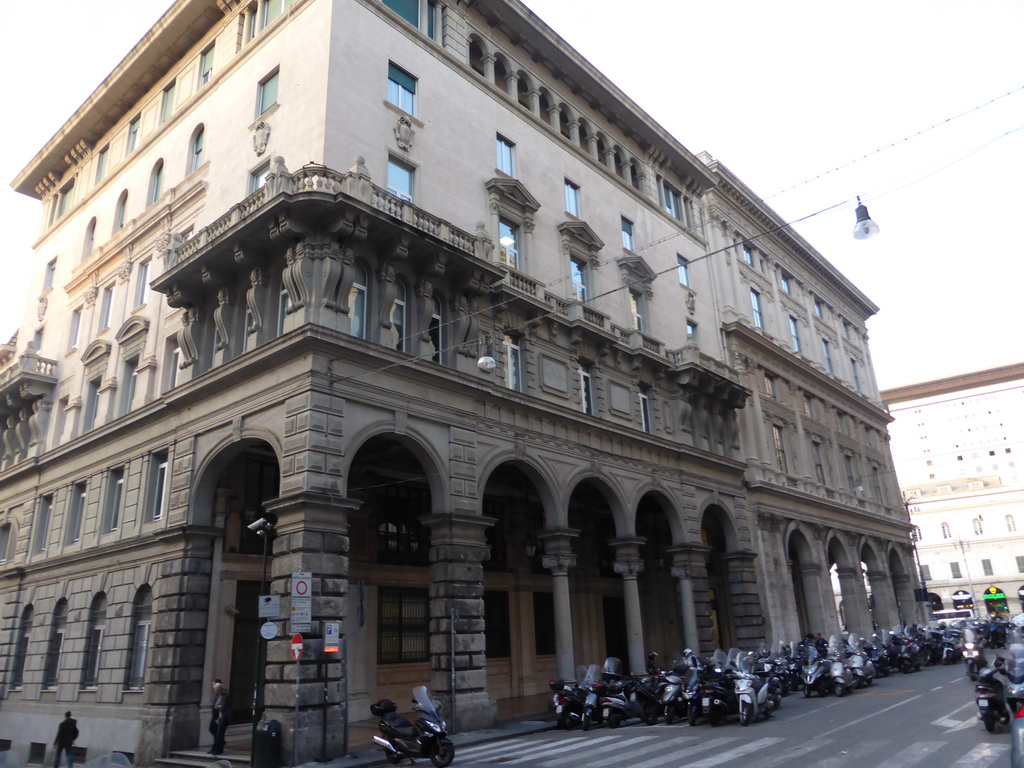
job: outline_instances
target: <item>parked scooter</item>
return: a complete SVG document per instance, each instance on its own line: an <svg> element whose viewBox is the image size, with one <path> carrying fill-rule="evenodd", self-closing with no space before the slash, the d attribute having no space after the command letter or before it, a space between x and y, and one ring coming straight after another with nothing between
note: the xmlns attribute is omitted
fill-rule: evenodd
<svg viewBox="0 0 1024 768"><path fill-rule="evenodd" d="M811 645L807 648L808 658L803 667L804 696L808 698L816 693L821 697L825 696L829 689L830 675L829 677L830 666L828 660L820 654L817 646Z"/></svg>
<svg viewBox="0 0 1024 768"><path fill-rule="evenodd" d="M375 742L382 747L389 763L396 765L406 759L427 758L438 768L445 768L453 762L456 747L447 737L446 724L441 715L440 702L432 700L425 685L413 689L413 709L420 715L413 724L397 713L397 706L394 701L383 699L370 706L371 714L381 718L379 725L381 735L373 737Z"/></svg>
<svg viewBox="0 0 1024 768"><path fill-rule="evenodd" d="M865 648L863 639L857 633L852 633L849 638L848 645L849 654L847 664L852 674L852 686L858 688L871 686L875 677L875 668Z"/></svg>
<svg viewBox="0 0 1024 768"><path fill-rule="evenodd" d="M852 672L846 662L845 650L841 641L837 635L831 635L829 641L829 672L832 688L836 696L841 697L849 693L852 687L853 677Z"/></svg>
<svg viewBox="0 0 1024 768"><path fill-rule="evenodd" d="M948 665L958 663L963 657L961 647L959 634L956 630L947 627L943 631L943 635L941 649L941 664Z"/></svg>
<svg viewBox="0 0 1024 768"><path fill-rule="evenodd" d="M771 716L772 712L781 706L781 684L775 675L763 676L756 674L755 669L758 664L758 658L753 654L747 654L740 657L735 678L735 685L740 725L745 726L757 719L760 714L767 718Z"/></svg>
<svg viewBox="0 0 1024 768"><path fill-rule="evenodd" d="M701 691L701 710L710 725L716 727L722 724L727 717L738 712L734 681L736 670L728 655L718 648L713 655L711 666L706 669Z"/></svg>
<svg viewBox="0 0 1024 768"><path fill-rule="evenodd" d="M994 732L997 723L1008 724L1024 703L1024 644L1017 642L1010 644L1005 656L998 656L992 651L986 652L987 665L979 671L977 683L975 689L979 716L988 732Z"/></svg>
<svg viewBox="0 0 1024 768"><path fill-rule="evenodd" d="M663 674L661 679L660 696L663 714L667 725L671 725L678 719L687 717L689 706L689 701L686 695L686 682L691 670L690 665L684 660L675 664L671 670ZM688 650L684 654L684 659L689 658L691 654Z"/></svg>
<svg viewBox="0 0 1024 768"><path fill-rule="evenodd" d="M553 703L557 718L557 729L570 730L582 725L585 705L588 697L592 691L597 675L597 665L587 667L580 665L577 670L577 679L575 684L567 683L561 679L552 680L548 685L553 692Z"/></svg>
<svg viewBox="0 0 1024 768"><path fill-rule="evenodd" d="M978 673L984 662L982 655L982 645L978 630L973 627L966 627L963 632L963 649L962 653L965 665L965 672L972 681L978 680Z"/></svg>

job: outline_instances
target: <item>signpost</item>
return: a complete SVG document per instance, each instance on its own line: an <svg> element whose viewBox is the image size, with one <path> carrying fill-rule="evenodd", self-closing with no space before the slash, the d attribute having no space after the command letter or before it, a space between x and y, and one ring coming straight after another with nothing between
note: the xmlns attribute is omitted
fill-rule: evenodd
<svg viewBox="0 0 1024 768"><path fill-rule="evenodd" d="M312 574L308 572L293 572L291 580L291 595L290 628L293 633L309 632L311 628L312 588Z"/></svg>
<svg viewBox="0 0 1024 768"><path fill-rule="evenodd" d="M300 661L303 651L303 639L301 634L295 633L292 638L291 643L291 653L296 662L295 673L295 716L293 730L293 755L292 766L298 766L298 750L299 716L300 694Z"/></svg>

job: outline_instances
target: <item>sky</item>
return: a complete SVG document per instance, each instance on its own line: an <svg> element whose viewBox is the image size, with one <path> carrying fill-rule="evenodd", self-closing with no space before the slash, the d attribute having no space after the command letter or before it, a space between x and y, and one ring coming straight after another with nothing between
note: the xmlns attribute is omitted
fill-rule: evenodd
<svg viewBox="0 0 1024 768"><path fill-rule="evenodd" d="M532 10L692 152L706 151L732 170L787 221L802 220L793 227L880 308L867 326L877 382L883 389L1022 361L1024 238L1012 230L1024 217L1024 74L1019 45L1024 36L1024 0L862 0L854 6L817 0L630 0L524 0ZM0 61L6 72L28 72L27 76L7 78L8 104L24 104L24 111L0 121L0 223L6 236L0 258L5 287L0 290L0 336L5 341L21 324L32 244L38 232L39 203L9 190L10 182L170 5L169 0L52 0L42 4L0 0ZM857 241L851 238L858 194L882 231L873 240ZM50 22L55 18L75 19L73 36Z"/></svg>

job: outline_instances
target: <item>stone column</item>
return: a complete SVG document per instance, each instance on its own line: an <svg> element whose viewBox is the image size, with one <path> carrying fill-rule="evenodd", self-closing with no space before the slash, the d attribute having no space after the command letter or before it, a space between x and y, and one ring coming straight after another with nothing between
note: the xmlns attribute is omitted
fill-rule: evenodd
<svg viewBox="0 0 1024 768"><path fill-rule="evenodd" d="M695 654L710 653L715 647L714 633L711 617L711 608L706 560L710 548L702 545L688 544L670 546L665 550L671 555L673 567L672 575L680 579L680 599L685 643ZM682 575L678 571L685 571Z"/></svg>
<svg viewBox="0 0 1024 768"><path fill-rule="evenodd" d="M737 551L724 554L723 559L727 566L732 613L737 644L742 648L755 648L768 641L765 635L765 623L761 606L763 602L756 576L755 563L756 553L751 551Z"/></svg>
<svg viewBox="0 0 1024 768"><path fill-rule="evenodd" d="M873 617L880 629L887 629L899 622L899 617L896 604L894 588L888 572L884 570L868 570L867 575L871 588L874 604Z"/></svg>
<svg viewBox="0 0 1024 768"><path fill-rule="evenodd" d="M570 591L568 573L576 564L576 558L571 549L571 541L579 534L578 530L570 529L551 530L538 536L544 547L543 567L552 572L552 582L555 628L556 663L559 677L566 680L573 679L576 674L575 669Z"/></svg>
<svg viewBox="0 0 1024 768"><path fill-rule="evenodd" d="M846 567L837 569L843 601L845 624L845 629L851 632L855 632L870 635L870 620L868 615L866 595L861 571L859 567Z"/></svg>
<svg viewBox="0 0 1024 768"><path fill-rule="evenodd" d="M902 624L909 624L918 620L912 580L908 574L892 574L892 580L897 603L898 620Z"/></svg>
<svg viewBox="0 0 1024 768"><path fill-rule="evenodd" d="M432 676L431 690L434 695L449 701L449 724L454 732L493 727L497 714L496 703L488 696L486 684L485 625L482 562L490 555L484 531L497 521L493 518L462 512L446 512L425 517L422 521L431 531L430 647Z"/></svg>
<svg viewBox="0 0 1024 768"><path fill-rule="evenodd" d="M639 547L645 540L636 538L615 539L609 543L616 553L614 569L623 579L623 591L625 610L628 657L631 674L638 675L644 674L646 663L642 617L637 578L644 565L639 554Z"/></svg>
<svg viewBox="0 0 1024 768"><path fill-rule="evenodd" d="M159 573L152 584L153 606L151 649L145 691L145 699L140 720L140 734L135 761L141 765L150 765L173 750L192 748L199 742L201 727L200 708L203 692L203 665L211 583L212 537L192 532L175 547L171 541L166 542L169 550L178 549L180 556L159 564Z"/></svg>
<svg viewBox="0 0 1024 768"><path fill-rule="evenodd" d="M691 568L687 565L673 566L670 574L677 579L682 619L683 637L684 646L695 653L699 652L700 642L697 627L695 607L693 592L693 583L691 575ZM673 552L673 562L676 562L676 554Z"/></svg>
<svg viewBox="0 0 1024 768"><path fill-rule="evenodd" d="M342 668L337 659L324 660L322 652L323 624L328 621L343 623L348 612L349 517L358 507L359 501L308 491L294 491L266 503L265 510L277 516L277 536L274 542L268 577L270 593L286 595L281 609L290 611L291 577L293 572L308 572L312 574L311 628L301 632L306 647L298 665L291 655L290 641L294 628L285 620L278 621L278 637L268 642L263 697L265 708L263 719L281 721L283 734L282 757L288 762L295 753L300 763L313 761L320 754L322 733L326 716L326 754L341 757L342 714L340 709ZM298 668L298 718L296 722L296 672Z"/></svg>
<svg viewBox="0 0 1024 768"><path fill-rule="evenodd" d="M826 570L820 565L813 563L799 563L799 567L805 602L807 609L809 625L807 631L814 633L829 634L837 629L838 625L835 618L834 601L831 588L831 580Z"/></svg>

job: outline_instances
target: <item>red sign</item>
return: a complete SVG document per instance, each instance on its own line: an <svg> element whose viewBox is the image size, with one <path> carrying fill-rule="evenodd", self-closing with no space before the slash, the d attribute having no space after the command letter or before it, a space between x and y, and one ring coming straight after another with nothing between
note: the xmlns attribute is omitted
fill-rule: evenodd
<svg viewBox="0 0 1024 768"><path fill-rule="evenodd" d="M297 633L293 635L291 643L291 653L293 658L297 661L300 659L303 651L303 639L301 635Z"/></svg>

